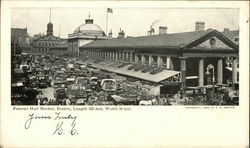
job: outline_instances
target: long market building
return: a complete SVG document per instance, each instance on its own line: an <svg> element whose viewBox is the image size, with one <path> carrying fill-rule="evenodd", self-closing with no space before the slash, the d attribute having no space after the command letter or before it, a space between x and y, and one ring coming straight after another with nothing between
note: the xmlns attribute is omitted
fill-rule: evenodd
<svg viewBox="0 0 250 148"><path fill-rule="evenodd" d="M220 32L214 29L210 29L204 30L204 24L200 22L196 22L196 31L190 32L177 33L167 34L165 30L163 34L137 37L117 38L102 40L95 40L79 47L79 54L90 66L129 77L151 82L155 84L167 85L180 84L184 98L187 86L187 81L194 79L194 86L201 87L211 85L213 81L217 85L221 85L231 81L234 87L238 82L239 53L238 38L238 31L229 31L227 28L224 32ZM214 80L210 80L213 76Z"/></svg>

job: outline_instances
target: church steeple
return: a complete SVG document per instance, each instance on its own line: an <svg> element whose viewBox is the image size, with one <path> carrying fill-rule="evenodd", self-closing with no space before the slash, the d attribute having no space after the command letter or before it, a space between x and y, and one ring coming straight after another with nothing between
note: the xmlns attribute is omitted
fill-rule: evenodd
<svg viewBox="0 0 250 148"><path fill-rule="evenodd" d="M47 25L47 35L53 35L53 24L51 22L51 7L50 10L50 16L49 23Z"/></svg>

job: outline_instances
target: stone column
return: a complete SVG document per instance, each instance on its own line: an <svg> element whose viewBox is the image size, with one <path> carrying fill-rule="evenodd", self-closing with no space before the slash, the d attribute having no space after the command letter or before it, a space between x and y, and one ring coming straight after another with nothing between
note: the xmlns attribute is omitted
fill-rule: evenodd
<svg viewBox="0 0 250 148"><path fill-rule="evenodd" d="M119 60L123 59L122 58L122 52L119 52Z"/></svg>
<svg viewBox="0 0 250 148"><path fill-rule="evenodd" d="M130 55L129 60L132 64L133 60L133 53L131 52Z"/></svg>
<svg viewBox="0 0 250 148"><path fill-rule="evenodd" d="M135 54L135 64L139 64L139 59L137 54Z"/></svg>
<svg viewBox="0 0 250 148"><path fill-rule="evenodd" d="M223 60L221 59L219 59L217 63L217 84L223 84Z"/></svg>
<svg viewBox="0 0 250 148"><path fill-rule="evenodd" d="M204 86L204 59L202 59L204 58L200 59L199 64L199 86Z"/></svg>
<svg viewBox="0 0 250 148"><path fill-rule="evenodd" d="M122 52L122 60L125 61L126 59L126 53L124 52Z"/></svg>
<svg viewBox="0 0 250 148"><path fill-rule="evenodd" d="M120 59L120 52L117 52L117 59Z"/></svg>
<svg viewBox="0 0 250 148"><path fill-rule="evenodd" d="M112 52L112 59L115 60L115 52Z"/></svg>
<svg viewBox="0 0 250 148"><path fill-rule="evenodd" d="M126 56L126 61L129 61L129 53L127 51Z"/></svg>
<svg viewBox="0 0 250 148"><path fill-rule="evenodd" d="M184 57L180 57L181 63L181 82L182 94L182 98L185 99L186 97L186 59L188 58Z"/></svg>
<svg viewBox="0 0 250 148"><path fill-rule="evenodd" d="M107 56L107 52L105 50L103 53L103 57L106 58Z"/></svg>
<svg viewBox="0 0 250 148"><path fill-rule="evenodd" d="M118 52L116 52L115 55L115 61L118 61Z"/></svg>
<svg viewBox="0 0 250 148"><path fill-rule="evenodd" d="M149 55L149 66L152 66L153 62L153 58L152 55Z"/></svg>
<svg viewBox="0 0 250 148"><path fill-rule="evenodd" d="M141 55L141 63L144 64L145 64L145 56L143 55Z"/></svg>
<svg viewBox="0 0 250 148"><path fill-rule="evenodd" d="M99 51L96 51L96 58L100 58L99 55Z"/></svg>
<svg viewBox="0 0 250 148"><path fill-rule="evenodd" d="M104 59L105 57L105 51L101 51L101 58Z"/></svg>
<svg viewBox="0 0 250 148"><path fill-rule="evenodd" d="M167 57L166 60L166 69L170 69L170 66L171 62L170 64L171 60L170 57Z"/></svg>
<svg viewBox="0 0 250 148"><path fill-rule="evenodd" d="M157 56L157 64L158 68L162 67L162 58L159 56Z"/></svg>
<svg viewBox="0 0 250 148"><path fill-rule="evenodd" d="M105 59L108 59L109 57L109 52L105 51Z"/></svg>
<svg viewBox="0 0 250 148"><path fill-rule="evenodd" d="M98 58L99 56L99 55L98 51L95 51L95 58Z"/></svg>
<svg viewBox="0 0 250 148"><path fill-rule="evenodd" d="M237 58L235 58L233 59L232 68L232 77L233 89L236 82L237 84Z"/></svg>

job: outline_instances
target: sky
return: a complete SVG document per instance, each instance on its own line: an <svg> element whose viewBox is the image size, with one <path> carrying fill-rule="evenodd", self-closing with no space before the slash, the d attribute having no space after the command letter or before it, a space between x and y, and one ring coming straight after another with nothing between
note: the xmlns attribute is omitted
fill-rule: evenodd
<svg viewBox="0 0 250 148"><path fill-rule="evenodd" d="M157 35L159 26L168 26L168 33L185 32L194 31L196 21L201 21L205 22L205 29L212 28L222 32L224 28L228 28L231 30L235 30L239 29L239 9L209 9L201 8L203 9L195 8L116 8L112 8L113 13L108 13L108 30L112 30L114 38L116 37L120 28L124 31L126 36L145 36L149 30L151 25L154 23L153 27L156 31ZM107 8L51 8L51 22L53 23L54 35L59 37L59 27L60 29L60 37L67 38L79 25L83 24L88 17L89 13L95 24L99 25L106 32L106 16ZM50 8L11 8L11 28L27 28L28 32L31 36L35 34L42 33L46 34L46 28L49 21L50 12Z"/></svg>

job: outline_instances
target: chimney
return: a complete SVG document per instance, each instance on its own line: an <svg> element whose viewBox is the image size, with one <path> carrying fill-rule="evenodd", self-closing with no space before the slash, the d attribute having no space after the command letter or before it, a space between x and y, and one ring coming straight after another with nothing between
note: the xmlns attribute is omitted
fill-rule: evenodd
<svg viewBox="0 0 250 148"><path fill-rule="evenodd" d="M122 31L120 27L120 32L118 34L118 39L125 38L125 32L123 30Z"/></svg>
<svg viewBox="0 0 250 148"><path fill-rule="evenodd" d="M167 27L165 26L159 26L159 35L166 34L167 34Z"/></svg>
<svg viewBox="0 0 250 148"><path fill-rule="evenodd" d="M109 37L112 37L112 30L110 30L110 32L108 34Z"/></svg>
<svg viewBox="0 0 250 148"><path fill-rule="evenodd" d="M205 22L196 22L195 25L195 32L202 31L204 31L205 27Z"/></svg>
<svg viewBox="0 0 250 148"><path fill-rule="evenodd" d="M229 32L231 30L228 28L224 28L224 32L223 30L224 34L225 32Z"/></svg>

